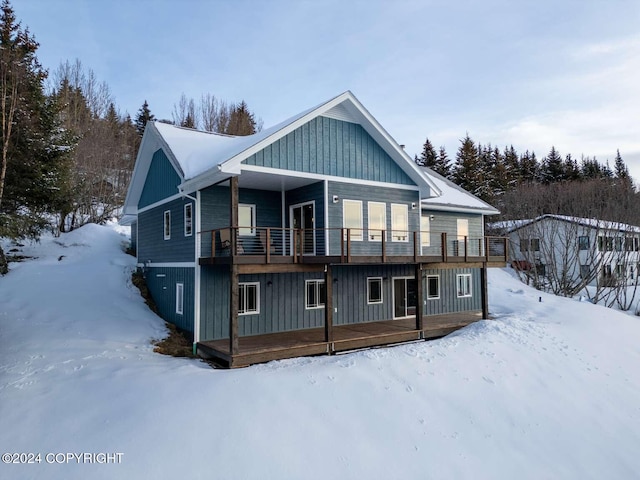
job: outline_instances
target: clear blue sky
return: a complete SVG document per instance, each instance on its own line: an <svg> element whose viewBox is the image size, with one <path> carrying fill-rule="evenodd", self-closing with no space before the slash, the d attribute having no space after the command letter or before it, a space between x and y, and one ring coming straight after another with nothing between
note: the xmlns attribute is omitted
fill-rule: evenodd
<svg viewBox="0 0 640 480"><path fill-rule="evenodd" d="M156 118L171 118L172 109L182 93L195 98L207 92L227 101L245 101L267 127L350 89L409 154L418 154L427 136L436 147L444 145L452 158L467 131L476 142L534 150L541 159L553 144L563 156L570 153L579 159L582 154L613 162L618 147L636 180L640 180L640 2L636 0L507 0L503 1L315 0L12 0L16 15L41 44L38 55L42 65L53 71L62 61L79 59L109 85L120 110L134 116L146 98Z"/></svg>

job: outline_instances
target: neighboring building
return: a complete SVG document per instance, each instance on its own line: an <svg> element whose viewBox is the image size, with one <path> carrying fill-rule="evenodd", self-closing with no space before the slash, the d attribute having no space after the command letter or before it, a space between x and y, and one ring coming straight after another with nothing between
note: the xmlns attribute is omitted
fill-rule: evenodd
<svg viewBox="0 0 640 480"><path fill-rule="evenodd" d="M587 285L611 286L620 283L634 283L637 278L640 265L640 227L633 226L617 222L547 214L534 219L507 221L492 225L492 230L509 237L512 266L539 279L542 284L546 282L562 282L578 290Z"/></svg>
<svg viewBox="0 0 640 480"><path fill-rule="evenodd" d="M483 217L498 211L429 170L419 168L349 91L271 128L247 137L233 137L149 122L140 147L121 222L132 226L132 242L137 250L138 261L162 317L192 334L196 352L235 366L280 358L327 353L444 335L487 315L486 268L505 266L506 239L485 239Z"/></svg>

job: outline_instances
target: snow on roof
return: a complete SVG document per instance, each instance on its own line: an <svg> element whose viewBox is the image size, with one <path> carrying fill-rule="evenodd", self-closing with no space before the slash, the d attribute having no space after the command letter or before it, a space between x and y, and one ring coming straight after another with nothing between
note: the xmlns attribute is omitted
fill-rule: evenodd
<svg viewBox="0 0 640 480"><path fill-rule="evenodd" d="M185 180L191 179L232 158L300 118L316 108L314 107L269 128L248 136L234 136L202 131L158 122L153 123L155 127L172 152L182 171Z"/></svg>
<svg viewBox="0 0 640 480"><path fill-rule="evenodd" d="M525 219L509 220L490 224L488 228L504 230L509 233L532 223L547 219L553 219L577 224L582 226L604 230L608 230L623 231L631 233L640 233L640 227L627 224L620 222L605 220L553 214L545 214L532 219Z"/></svg>
<svg viewBox="0 0 640 480"><path fill-rule="evenodd" d="M443 193L439 196L421 200L422 204L427 206L454 207L460 207L474 209L487 214L497 214L500 212L493 207L434 171L427 167L421 167L422 172L430 178Z"/></svg>

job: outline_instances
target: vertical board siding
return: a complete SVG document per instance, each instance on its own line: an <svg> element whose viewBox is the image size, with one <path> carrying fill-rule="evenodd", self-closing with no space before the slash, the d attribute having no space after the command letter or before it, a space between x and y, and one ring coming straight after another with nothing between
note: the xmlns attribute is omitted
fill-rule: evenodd
<svg viewBox="0 0 640 480"><path fill-rule="evenodd" d="M162 150L158 149L153 155L151 163L138 204L138 208L142 208L169 197L178 193L178 186L181 182L180 177L171 164L169 160Z"/></svg>
<svg viewBox="0 0 640 480"><path fill-rule="evenodd" d="M324 182L318 182L307 186L287 191L285 194L285 201L286 205L285 212L286 217L285 224L287 228L292 228L290 209L291 206L314 201L315 203L315 210L314 221L316 230L315 234L316 250L316 255L325 255L325 232L321 229L325 228Z"/></svg>
<svg viewBox="0 0 640 480"><path fill-rule="evenodd" d="M200 268L201 276L200 286L201 290L200 301L201 320L200 323L200 338L204 341L225 338L229 338L229 318L230 310L229 306L230 290L230 276L229 267L204 266Z"/></svg>
<svg viewBox="0 0 640 480"><path fill-rule="evenodd" d="M481 300L480 269L476 268L459 268L457 269L448 269L444 270L428 269L423 270L424 285L423 289L424 303L425 301L424 315L435 315L451 313L482 310L482 305ZM460 274L471 274L472 278L472 297L457 298L457 288L456 277ZM428 287L426 277L431 275L438 275L440 278L440 299L427 299Z"/></svg>
<svg viewBox="0 0 640 480"><path fill-rule="evenodd" d="M138 261L143 262L194 262L195 250L195 240L198 235L184 236L184 205L189 203L194 204L192 200L186 198L175 200L138 214ZM164 239L164 214L167 210L171 211L171 237L168 241Z"/></svg>
<svg viewBox="0 0 640 480"><path fill-rule="evenodd" d="M148 288L162 318L184 330L194 333L194 291L195 269L186 267L175 268L161 267L153 267L146 269L145 275ZM176 314L176 283L184 283L183 302L183 315Z"/></svg>
<svg viewBox="0 0 640 480"><path fill-rule="evenodd" d="M444 231L451 241L457 234L457 219L468 219L469 227L469 238L477 239L483 237L483 218L481 214L475 214L447 212L423 209L422 216L428 217L432 215L434 218L430 222L430 227L432 232L437 232L438 235Z"/></svg>
<svg viewBox="0 0 640 480"><path fill-rule="evenodd" d="M312 120L245 160L244 164L352 178L409 185L416 185L413 181L383 149L372 138L361 125L321 116Z"/></svg>
<svg viewBox="0 0 640 480"><path fill-rule="evenodd" d="M405 204L408 208L408 228L410 232L420 230L420 208L411 209L411 203L419 204L419 193L413 190L409 190L334 182L329 182L328 189L328 198L332 199L333 195L337 195L339 199L338 203L333 204L332 200L328 201L329 228L333 229L329 232L330 251L332 255L339 254L341 247L341 234L340 230L343 226L343 200L361 200L363 207L363 228L365 229L363 241L352 241L351 250L354 255L381 255L381 242L369 241L366 235L366 230L368 226L368 201L386 202L386 219L387 227L385 248L388 255L413 255L413 242L411 238L406 242L391 242L391 204Z"/></svg>

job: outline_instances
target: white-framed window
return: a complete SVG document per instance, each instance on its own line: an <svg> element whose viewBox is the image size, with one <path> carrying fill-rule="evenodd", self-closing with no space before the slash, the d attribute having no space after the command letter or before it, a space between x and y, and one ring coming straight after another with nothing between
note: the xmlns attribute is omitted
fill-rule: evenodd
<svg viewBox="0 0 640 480"><path fill-rule="evenodd" d="M168 210L164 212L164 217L163 215L164 221L163 231L164 235L164 240L169 240L171 237L171 212L172 211Z"/></svg>
<svg viewBox="0 0 640 480"><path fill-rule="evenodd" d="M188 203L184 205L184 236L191 236L193 232L193 203Z"/></svg>
<svg viewBox="0 0 640 480"><path fill-rule="evenodd" d="M260 311L259 306L260 290L260 286L259 282L243 282L238 284L239 290L239 300L238 311L239 315L258 314Z"/></svg>
<svg viewBox="0 0 640 480"><path fill-rule="evenodd" d="M408 242L409 233L408 230L408 205L404 204L391 204L392 230L392 241L399 242Z"/></svg>
<svg viewBox="0 0 640 480"><path fill-rule="evenodd" d="M457 274L457 297L472 297L472 287L471 274Z"/></svg>
<svg viewBox="0 0 640 480"><path fill-rule="evenodd" d="M363 241L363 232L362 234L363 226L362 201L358 200L349 200L345 199L343 202L343 228L350 229L350 238L354 241ZM345 240L347 234L345 230Z"/></svg>
<svg viewBox="0 0 640 480"><path fill-rule="evenodd" d="M325 304L326 294L325 284L324 280L314 279L314 280L305 280L305 309L313 309L324 308Z"/></svg>
<svg viewBox="0 0 640 480"><path fill-rule="evenodd" d="M430 215L422 215L420 218L420 224L421 246L424 247L430 247L430 234L431 236L430 227Z"/></svg>
<svg viewBox="0 0 640 480"><path fill-rule="evenodd" d="M367 279L367 304L383 304L382 277L372 277Z"/></svg>
<svg viewBox="0 0 640 480"><path fill-rule="evenodd" d="M427 283L427 299L440 299L440 279L439 275L429 275L426 277Z"/></svg>
<svg viewBox="0 0 640 480"><path fill-rule="evenodd" d="M368 202L368 239L371 241L382 241L383 232L386 230L386 204L379 202Z"/></svg>
<svg viewBox="0 0 640 480"><path fill-rule="evenodd" d="M252 204L238 204L238 232L240 236L255 236L256 230L255 231L256 223L256 206Z"/></svg>
<svg viewBox="0 0 640 480"><path fill-rule="evenodd" d="M184 302L184 284L182 283L176 283L176 314L182 315L183 314Z"/></svg>

